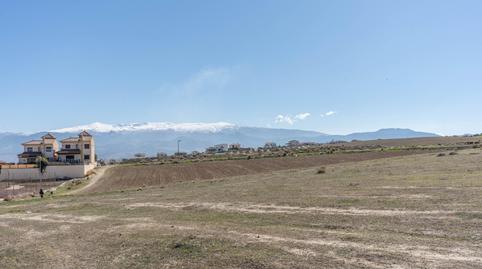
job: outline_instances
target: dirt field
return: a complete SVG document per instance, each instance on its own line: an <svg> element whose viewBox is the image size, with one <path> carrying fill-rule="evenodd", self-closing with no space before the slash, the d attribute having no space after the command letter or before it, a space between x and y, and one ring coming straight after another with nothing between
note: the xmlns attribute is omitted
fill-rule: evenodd
<svg viewBox="0 0 482 269"><path fill-rule="evenodd" d="M0 199L8 197L23 197L28 196L32 194L38 195L40 188L46 190L61 185L64 181L46 181L44 180L41 184L40 181L23 182L19 182L11 181L13 182L1 181L0 184Z"/></svg>
<svg viewBox="0 0 482 269"><path fill-rule="evenodd" d="M375 152L322 155L306 157L296 157L274 158L246 160L220 161L181 164L155 165L119 166L108 169L104 177L92 188L87 189L90 192L101 192L136 188L146 186L160 186L174 182L207 179L255 174L290 169L303 168L347 162L359 161L416 154L416 151L396 151L392 152Z"/></svg>
<svg viewBox="0 0 482 269"><path fill-rule="evenodd" d="M130 191L49 197L41 200L18 201L0 204L0 268L285 268L482 268L482 153L478 148L440 157L435 154L414 155L327 165L325 173L318 173L317 168L303 168L205 180L173 182L154 187Z"/></svg>
<svg viewBox="0 0 482 269"><path fill-rule="evenodd" d="M455 136L453 137L434 137L399 139L385 139L364 141L360 141L338 144L338 146L355 147L381 146L388 147L419 147L423 146L444 147L448 147L470 145L477 145L482 143L482 136L467 137L459 136ZM325 146L329 147L334 145L326 144Z"/></svg>

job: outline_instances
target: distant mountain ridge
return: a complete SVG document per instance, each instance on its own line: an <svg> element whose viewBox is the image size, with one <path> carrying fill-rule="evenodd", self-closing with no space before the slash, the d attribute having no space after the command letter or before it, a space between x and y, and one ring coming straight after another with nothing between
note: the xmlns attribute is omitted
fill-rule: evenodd
<svg viewBox="0 0 482 269"><path fill-rule="evenodd" d="M236 128L234 124L224 122L206 123L181 123L159 122L134 123L124 124L108 124L97 122L90 124L54 130L50 132L59 133L67 133L80 132L84 130L101 133L112 132L125 132L148 131L165 131L170 130L180 132L217 132L225 129Z"/></svg>
<svg viewBox="0 0 482 269"><path fill-rule="evenodd" d="M363 132L348 134L349 135L333 136L335 137L339 137L340 140L350 141L355 140L364 140L389 139L413 138L424 137L435 137L440 135L432 133L424 132L420 132L414 131L410 129L396 128L387 128L372 132Z"/></svg>
<svg viewBox="0 0 482 269"><path fill-rule="evenodd" d="M291 140L298 140L302 142L310 142L325 143L334 140L342 140L346 141L427 137L439 136L433 133L419 132L408 129L383 129L373 132L354 133L347 135L330 135L315 131L253 127L242 127L223 122L217 123L142 123L110 125L112 124L95 123L88 125L52 130L53 134L59 139L77 135L81 130L87 130L95 136L98 155L104 159L115 159L131 157L136 153L145 153L149 155L154 155L159 152L172 153L177 150L177 140L181 140L181 150L187 152L196 151L203 151L208 147L215 144L230 143L239 143L245 147L258 147L267 142L274 142L278 144L284 144ZM0 133L0 160L14 162L18 153L22 152L21 143L26 141L39 138L47 132L33 134Z"/></svg>

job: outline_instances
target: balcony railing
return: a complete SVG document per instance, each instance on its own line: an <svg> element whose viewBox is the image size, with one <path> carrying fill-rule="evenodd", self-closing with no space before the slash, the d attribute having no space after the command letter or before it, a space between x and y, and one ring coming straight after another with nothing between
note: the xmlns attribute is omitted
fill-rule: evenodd
<svg viewBox="0 0 482 269"><path fill-rule="evenodd" d="M78 160L64 160L66 161L61 161L49 162L49 165L55 166L70 165L78 165L87 164L91 162L87 160L84 161Z"/></svg>

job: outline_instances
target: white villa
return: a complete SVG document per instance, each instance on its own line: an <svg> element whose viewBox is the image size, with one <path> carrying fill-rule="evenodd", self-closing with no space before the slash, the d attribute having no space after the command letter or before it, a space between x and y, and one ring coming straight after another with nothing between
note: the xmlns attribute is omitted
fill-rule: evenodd
<svg viewBox="0 0 482 269"><path fill-rule="evenodd" d="M57 158L56 152L58 151L59 147L55 137L51 133L45 135L39 140L34 140L21 144L24 148L24 152L18 155L20 165L21 164L27 164L36 162L37 157L42 156L46 157L50 161L55 161Z"/></svg>
<svg viewBox="0 0 482 269"><path fill-rule="evenodd" d="M55 137L50 133L42 137L41 140L33 140L22 144L24 148L24 152L18 155L20 165L21 164L31 164L36 163L37 157L42 156L47 158L51 162L55 162L75 164L93 164L96 162L95 157L95 144L94 139L88 132L84 131L77 136L61 140L61 147L60 149Z"/></svg>
<svg viewBox="0 0 482 269"><path fill-rule="evenodd" d="M18 164L14 165L8 164L0 164L0 181L5 180L32 180L63 179L80 178L84 177L97 166L96 159L95 142L93 137L88 132L84 131L77 136L68 138L61 140L61 146L58 144L55 136L49 133L45 135L39 140L34 140L26 142L22 144L24 151L18 155ZM38 157L46 157L49 161L45 170L41 171L36 163Z"/></svg>
<svg viewBox="0 0 482 269"><path fill-rule="evenodd" d="M95 163L95 144L94 139L87 131L83 131L76 137L72 137L62 140L61 139L62 147L58 154L58 159L60 162L73 163L83 164L88 163Z"/></svg>

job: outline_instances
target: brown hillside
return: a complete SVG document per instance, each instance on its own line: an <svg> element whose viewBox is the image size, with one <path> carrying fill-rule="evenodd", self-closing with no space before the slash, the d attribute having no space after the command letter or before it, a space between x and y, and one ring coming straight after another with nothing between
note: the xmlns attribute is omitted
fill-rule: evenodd
<svg viewBox="0 0 482 269"><path fill-rule="evenodd" d="M198 180L245 175L288 169L304 168L318 166L347 162L352 162L407 155L417 153L414 151L401 151L397 152L378 152L352 153L325 155L306 157L294 157L262 159L204 162L180 164L158 165L134 165L113 167L105 172L104 176L93 186L86 191L90 192L102 192L149 186L163 185L168 183L181 181Z"/></svg>

